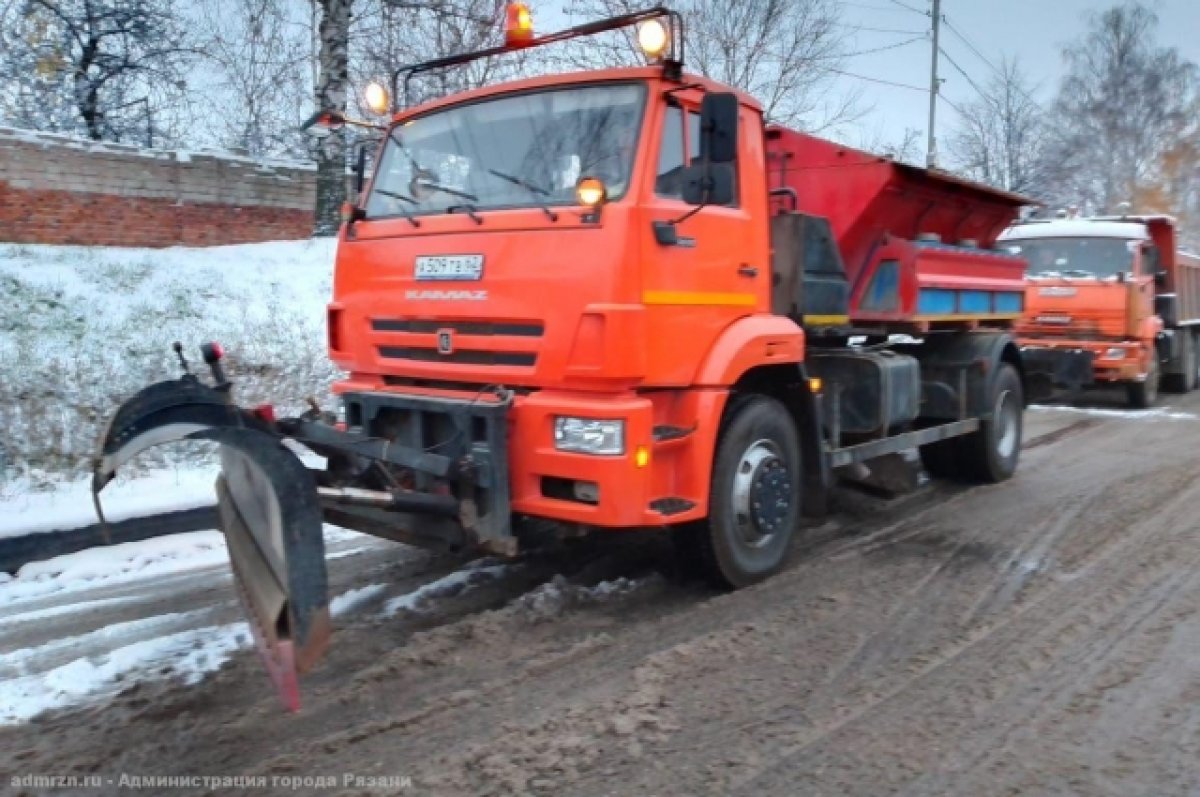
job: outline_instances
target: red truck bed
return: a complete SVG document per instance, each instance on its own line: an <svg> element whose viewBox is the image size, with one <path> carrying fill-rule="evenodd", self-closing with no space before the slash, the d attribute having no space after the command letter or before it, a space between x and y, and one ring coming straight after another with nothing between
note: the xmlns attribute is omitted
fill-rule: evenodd
<svg viewBox="0 0 1200 797"><path fill-rule="evenodd" d="M850 317L856 323L892 323L926 325L942 322L1013 321L1023 310L1025 261L991 249L997 235L1017 217L1020 207L1035 203L1027 198L905 164L785 128L771 126L766 133L770 187L793 189L798 212L828 218L850 281Z"/></svg>

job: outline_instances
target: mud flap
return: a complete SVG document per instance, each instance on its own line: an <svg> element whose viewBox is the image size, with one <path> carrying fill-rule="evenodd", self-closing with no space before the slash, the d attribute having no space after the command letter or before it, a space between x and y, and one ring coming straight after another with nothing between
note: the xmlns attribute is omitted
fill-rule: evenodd
<svg viewBox="0 0 1200 797"><path fill-rule="evenodd" d="M322 513L313 477L301 461L281 444L281 436L261 418L230 403L225 394L189 377L148 386L122 405L106 428L95 463L92 486L99 514L99 492L115 475L118 468L149 447L186 439L205 439L220 443L221 474L216 482L220 525L225 536L238 591L261 657L285 707L293 711L299 708L297 676L311 668L326 650L331 632L324 557Z"/></svg>

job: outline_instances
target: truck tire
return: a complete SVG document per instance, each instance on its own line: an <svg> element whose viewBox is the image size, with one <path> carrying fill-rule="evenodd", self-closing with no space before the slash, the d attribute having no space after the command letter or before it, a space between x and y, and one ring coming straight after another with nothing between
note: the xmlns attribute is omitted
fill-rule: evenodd
<svg viewBox="0 0 1200 797"><path fill-rule="evenodd" d="M802 462L798 434L791 415L778 400L759 395L733 397L724 415L716 449L710 488L709 516L705 522L678 529L675 534L682 565L699 566L702 576L721 587L741 588L762 580L777 572L787 560L801 514Z"/></svg>
<svg viewBox="0 0 1200 797"><path fill-rule="evenodd" d="M1190 329L1184 328L1178 330L1180 337L1179 363L1181 371L1177 374L1171 374L1166 378L1167 386L1172 392L1183 393L1188 393L1196 387L1197 377L1197 362L1196 341Z"/></svg>
<svg viewBox="0 0 1200 797"><path fill-rule="evenodd" d="M1160 375L1160 369L1157 359L1152 359L1149 373L1144 381L1127 383L1127 398L1131 407L1139 409L1149 408L1157 401Z"/></svg>
<svg viewBox="0 0 1200 797"><path fill-rule="evenodd" d="M995 483L1008 479L1015 472L1020 452L1024 402L1022 382L1019 373L1013 365L1001 362L992 382L990 396L991 418L982 422L981 428L971 434L922 446L920 450L923 465L931 477L946 478L977 483Z"/></svg>

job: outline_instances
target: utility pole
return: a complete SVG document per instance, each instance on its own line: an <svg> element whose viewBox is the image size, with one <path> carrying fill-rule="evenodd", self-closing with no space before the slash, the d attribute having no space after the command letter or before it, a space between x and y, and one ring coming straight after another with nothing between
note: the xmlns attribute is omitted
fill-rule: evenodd
<svg viewBox="0 0 1200 797"><path fill-rule="evenodd" d="M939 92L938 63L939 59L939 33L941 17L940 10L942 0L932 0L932 47L930 97L928 132L927 167L932 168L937 167L937 145L935 128L937 100Z"/></svg>

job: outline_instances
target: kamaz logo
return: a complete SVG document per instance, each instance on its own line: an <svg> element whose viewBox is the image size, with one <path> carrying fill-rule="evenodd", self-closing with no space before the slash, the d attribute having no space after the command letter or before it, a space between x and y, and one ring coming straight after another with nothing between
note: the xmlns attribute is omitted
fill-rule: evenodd
<svg viewBox="0 0 1200 797"><path fill-rule="evenodd" d="M430 301L486 301L489 293L485 290L406 290L405 296L406 300Z"/></svg>

